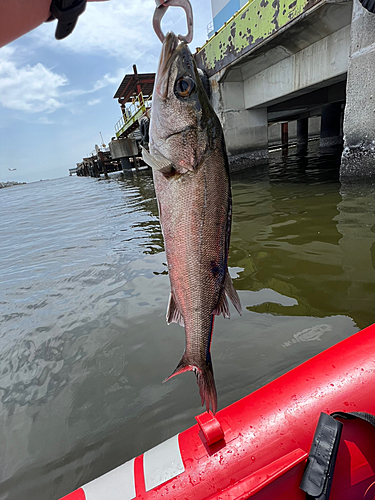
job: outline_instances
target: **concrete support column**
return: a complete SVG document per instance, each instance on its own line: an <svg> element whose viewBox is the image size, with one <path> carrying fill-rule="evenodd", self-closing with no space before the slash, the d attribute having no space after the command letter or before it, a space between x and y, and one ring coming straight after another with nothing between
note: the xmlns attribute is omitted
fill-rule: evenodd
<svg viewBox="0 0 375 500"><path fill-rule="evenodd" d="M301 154L306 152L307 151L308 141L308 126L309 120L306 116L306 118L302 118L297 120L297 153Z"/></svg>
<svg viewBox="0 0 375 500"><path fill-rule="evenodd" d="M94 177L100 178L98 177L100 177L100 173L97 160L94 160L93 163L93 171Z"/></svg>
<svg viewBox="0 0 375 500"><path fill-rule="evenodd" d="M216 74L210 80L212 92L211 101L216 112L222 124L228 155L229 162L231 170L235 170L268 163L268 125L267 108L245 109L244 90L244 86L243 81L228 82L220 83L220 75Z"/></svg>
<svg viewBox="0 0 375 500"><path fill-rule="evenodd" d="M370 177L375 176L375 79L374 75L375 61L375 14L370 13L360 4L358 0L354 0L351 30L351 46L348 71L346 105L344 119L344 147L340 172L340 177Z"/></svg>
<svg viewBox="0 0 375 500"><path fill-rule="evenodd" d="M328 149L337 147L342 145L342 138L340 133L341 129L341 102L337 102L323 106L321 118L320 149Z"/></svg>
<svg viewBox="0 0 375 500"><path fill-rule="evenodd" d="M260 108L262 109L248 110L244 109L240 110L228 110L223 113L223 126L229 161L232 170L264 164L268 162L268 131L267 108Z"/></svg>
<svg viewBox="0 0 375 500"><path fill-rule="evenodd" d="M132 165L128 157L124 157L120 159L121 164L122 168L123 171L127 171L131 170L132 166Z"/></svg>
<svg viewBox="0 0 375 500"><path fill-rule="evenodd" d="M105 163L105 158L103 152L99 151L97 152L98 158L98 164L103 173L105 178L108 179L108 175Z"/></svg>
<svg viewBox="0 0 375 500"><path fill-rule="evenodd" d="M288 133L288 122L286 122L281 124L281 139L282 147L283 151L288 151L288 144L289 140Z"/></svg>
<svg viewBox="0 0 375 500"><path fill-rule="evenodd" d="M137 158L134 154L133 157L133 168L135 168L138 172L138 163Z"/></svg>

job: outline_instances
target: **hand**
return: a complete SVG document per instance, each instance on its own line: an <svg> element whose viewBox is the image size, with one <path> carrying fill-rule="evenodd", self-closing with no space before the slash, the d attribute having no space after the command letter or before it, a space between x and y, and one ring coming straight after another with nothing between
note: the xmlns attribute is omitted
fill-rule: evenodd
<svg viewBox="0 0 375 500"><path fill-rule="evenodd" d="M19 37L36 28L48 19L50 15L50 10L51 0L1 0L0 33L0 47L4 46ZM87 0L90 1L107 1L105 0Z"/></svg>

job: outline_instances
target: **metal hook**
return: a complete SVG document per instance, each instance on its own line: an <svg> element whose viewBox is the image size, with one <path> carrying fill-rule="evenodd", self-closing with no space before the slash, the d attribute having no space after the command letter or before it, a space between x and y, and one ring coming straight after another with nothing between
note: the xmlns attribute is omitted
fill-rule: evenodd
<svg viewBox="0 0 375 500"><path fill-rule="evenodd" d="M178 35L179 40L187 43L187 44L191 42L193 38L193 14L192 7L189 0L156 0L157 7L155 10L153 18L153 27L156 34L163 44L165 37L161 29L161 21L167 10L169 6L181 7L185 10L187 21L188 32L186 36Z"/></svg>

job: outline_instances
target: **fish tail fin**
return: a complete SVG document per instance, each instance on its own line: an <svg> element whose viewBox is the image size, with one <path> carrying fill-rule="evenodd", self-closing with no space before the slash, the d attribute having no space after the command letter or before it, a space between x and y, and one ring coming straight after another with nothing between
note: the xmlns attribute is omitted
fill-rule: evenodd
<svg viewBox="0 0 375 500"><path fill-rule="evenodd" d="M164 378L163 383L169 380L175 376L185 372L188 371L193 371L195 366L191 364L188 359L186 355L184 354L181 359L176 368L172 373L172 374L165 379Z"/></svg>
<svg viewBox="0 0 375 500"><path fill-rule="evenodd" d="M207 362L205 367L202 369L197 368L195 372L197 377L197 381L201 398L201 402L202 406L206 405L206 410L209 411L211 406L213 414L215 414L217 410L217 394L213 371L211 362Z"/></svg>
<svg viewBox="0 0 375 500"><path fill-rule="evenodd" d="M202 406L205 405L208 412L211 406L212 412L215 414L217 410L217 394L211 360L207 360L204 367L200 366L189 360L187 356L184 354L173 373L162 382L165 382L175 376L188 371L192 371L196 374Z"/></svg>

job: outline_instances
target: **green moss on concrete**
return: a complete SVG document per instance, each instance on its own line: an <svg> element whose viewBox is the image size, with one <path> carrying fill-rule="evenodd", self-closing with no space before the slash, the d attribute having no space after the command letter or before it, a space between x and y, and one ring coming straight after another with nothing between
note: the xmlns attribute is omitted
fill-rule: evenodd
<svg viewBox="0 0 375 500"><path fill-rule="evenodd" d="M230 19L196 54L198 65L205 68L209 75L212 75L275 33L289 22L295 19L311 7L324 0L273 0L253 0L249 2Z"/></svg>

